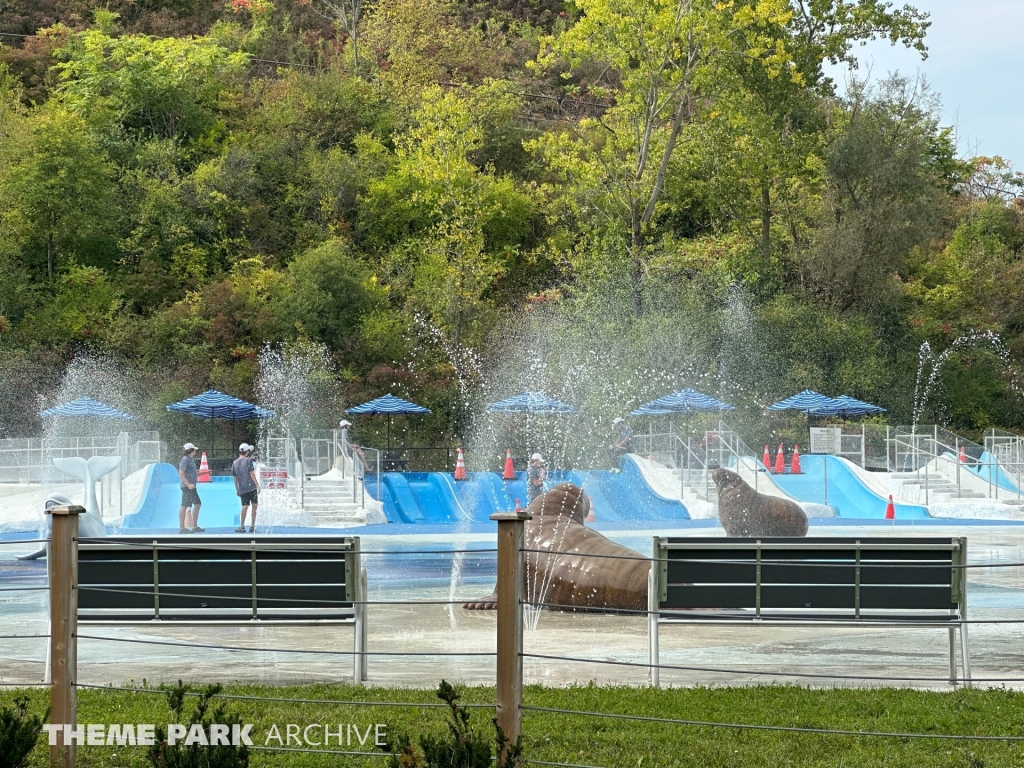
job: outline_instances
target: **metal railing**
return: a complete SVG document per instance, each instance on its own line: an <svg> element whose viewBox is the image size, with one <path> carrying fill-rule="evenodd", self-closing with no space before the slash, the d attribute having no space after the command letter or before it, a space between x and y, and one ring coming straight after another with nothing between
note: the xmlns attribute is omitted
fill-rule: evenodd
<svg viewBox="0 0 1024 768"><path fill-rule="evenodd" d="M1013 480L1014 474L1019 478L1021 470L1020 466L1001 467L994 451L987 451L986 447L957 435L938 425L920 425L916 427L896 427L887 442L891 466L896 473L916 473L924 491L924 503L929 505L932 495L945 485L954 485L957 498L982 496L994 500L1021 499L1021 484ZM992 447L1004 451L1008 456L1012 455L1014 442L1007 440L998 442L993 434Z"/></svg>
<svg viewBox="0 0 1024 768"><path fill-rule="evenodd" d="M669 424L668 432L650 432L633 436L634 452L663 464L679 473L680 487L680 498L685 500L687 488L703 500L714 501L714 485L711 481L708 469L707 436L707 432L702 440L689 435L684 437L677 432L673 424Z"/></svg>

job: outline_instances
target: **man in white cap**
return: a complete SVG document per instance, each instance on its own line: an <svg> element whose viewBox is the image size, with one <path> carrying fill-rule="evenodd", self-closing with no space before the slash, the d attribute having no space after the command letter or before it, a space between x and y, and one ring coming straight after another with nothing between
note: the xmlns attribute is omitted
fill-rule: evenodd
<svg viewBox="0 0 1024 768"><path fill-rule="evenodd" d="M626 421L621 417L616 417L613 421L613 425L615 429L615 437L609 451L612 467L612 471L620 471L621 458L625 454L633 451L632 439L633 435L633 431Z"/></svg>
<svg viewBox="0 0 1024 768"><path fill-rule="evenodd" d="M342 451L345 456L351 456L351 452L349 440L349 429L351 426L351 422L344 419L340 421L339 425L341 432L341 441Z"/></svg>
<svg viewBox="0 0 1024 768"><path fill-rule="evenodd" d="M250 533L255 533L255 526L258 503L258 493L259 485L255 470L255 465L251 457L254 447L244 442L239 446L239 457L233 462L232 473L237 495L241 498L240 526L235 532L244 533L247 509L251 509L251 522Z"/></svg>
<svg viewBox="0 0 1024 768"><path fill-rule="evenodd" d="M531 457L530 464L527 470L527 489L528 503L532 501L544 492L543 486L546 479L546 469L544 465L543 458L540 453L534 453Z"/></svg>
<svg viewBox="0 0 1024 768"><path fill-rule="evenodd" d="M205 530L198 527L198 517L201 506L201 500L197 492L198 470L194 458L197 448L194 444L188 442L183 447L183 455L179 463L178 472L182 494L182 499L179 511L179 534L202 532Z"/></svg>

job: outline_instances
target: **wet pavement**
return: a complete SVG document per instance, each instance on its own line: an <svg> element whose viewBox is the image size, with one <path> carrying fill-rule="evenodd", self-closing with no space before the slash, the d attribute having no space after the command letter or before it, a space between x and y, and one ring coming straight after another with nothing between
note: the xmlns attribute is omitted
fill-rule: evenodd
<svg viewBox="0 0 1024 768"><path fill-rule="evenodd" d="M944 628L891 629L830 627L680 626L661 629L661 664L703 669L662 669L662 685L739 685L773 683L816 685L910 685L948 690L948 635ZM128 627L83 626L79 649L79 681L91 684L155 683L174 681L292 683L351 681L352 627ZM369 685L432 687L442 678L467 684L494 684L494 656L442 656L451 653L494 653L496 623L494 612L465 611L460 605L372 605L368 608ZM580 682L643 684L647 683L647 625L645 617L543 613L536 629L524 633L526 682L558 685ZM970 619L1022 622L970 626L971 670L978 685L1024 686L1024 567L972 569L967 580ZM461 600L486 596L494 585L494 554L489 552L462 556L410 554L364 555L371 600ZM902 527L832 525L811 530L811 535L968 536L969 563L1024 563L1024 526L966 526L953 525L914 530ZM0 592L0 636L46 634L46 591ZM38 683L44 674L45 638L0 639L0 683ZM411 553L437 549L490 547L493 539L484 533L461 536L365 536L362 549ZM43 561L25 563L13 560L36 545L0 545L0 589L46 586ZM648 555L652 531L610 532L610 537ZM708 535L719 529L659 530L662 535ZM341 651L338 655L297 654L290 650ZM239 646L249 650L206 649L194 645Z"/></svg>

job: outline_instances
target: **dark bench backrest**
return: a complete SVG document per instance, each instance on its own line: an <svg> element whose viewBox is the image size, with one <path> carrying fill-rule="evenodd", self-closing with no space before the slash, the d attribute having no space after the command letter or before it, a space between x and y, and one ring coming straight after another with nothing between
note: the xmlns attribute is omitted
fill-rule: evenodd
<svg viewBox="0 0 1024 768"><path fill-rule="evenodd" d="M958 610L964 594L965 572L960 566L966 560L966 538L766 538L759 540L743 538L680 537L654 539L659 607L665 610L727 608L763 610L782 609L880 610Z"/></svg>
<svg viewBox="0 0 1024 768"><path fill-rule="evenodd" d="M147 621L155 619L183 621L282 620L335 620L353 616L352 601L359 598L359 537L323 536L263 536L253 539L193 535L172 537L128 536L80 542L78 557L79 621Z"/></svg>

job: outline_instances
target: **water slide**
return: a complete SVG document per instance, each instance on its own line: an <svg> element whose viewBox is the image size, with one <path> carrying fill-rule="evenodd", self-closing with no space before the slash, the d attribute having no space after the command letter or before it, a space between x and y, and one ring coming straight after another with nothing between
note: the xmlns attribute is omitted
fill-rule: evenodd
<svg viewBox="0 0 1024 768"><path fill-rule="evenodd" d="M969 462L962 465L968 470L979 477L987 484L997 484L1001 489L1009 491L1013 494L1018 494L1019 490L1017 478L1011 478L993 455L987 451L982 453L978 464L974 464Z"/></svg>
<svg viewBox="0 0 1024 768"><path fill-rule="evenodd" d="M449 473L384 473L380 493L385 515L390 523L430 524L466 522L486 522L492 513L514 510L516 498L525 506L527 497L524 473L519 473L514 481L503 481L498 473L471 473L466 481L455 482ZM547 487L563 482L572 482L582 487L591 500L596 520L603 522L690 519L685 507L678 499L668 499L654 492L644 479L635 462L628 456L623 461L621 472L595 471L550 472ZM367 491L376 494L376 484L368 483Z"/></svg>
<svg viewBox="0 0 1024 768"><path fill-rule="evenodd" d="M179 525L178 515L181 499L180 480L175 466L165 463L151 465L147 476L139 505L133 513L125 516L122 527L126 529L177 529ZM202 504L198 524L206 529L221 528L237 528L240 516L240 504L231 477L213 477L211 483L198 483L197 488Z"/></svg>
<svg viewBox="0 0 1024 768"><path fill-rule="evenodd" d="M802 455L801 460L803 474L796 475L784 474L771 476L772 480L790 496L800 501L827 504L834 508L836 518L861 519L884 519L889 496L880 484L876 484L867 472L841 457L818 455ZM925 506L896 503L895 508L897 519L926 519L930 517ZM826 494L826 468L827 472L827 499Z"/></svg>

